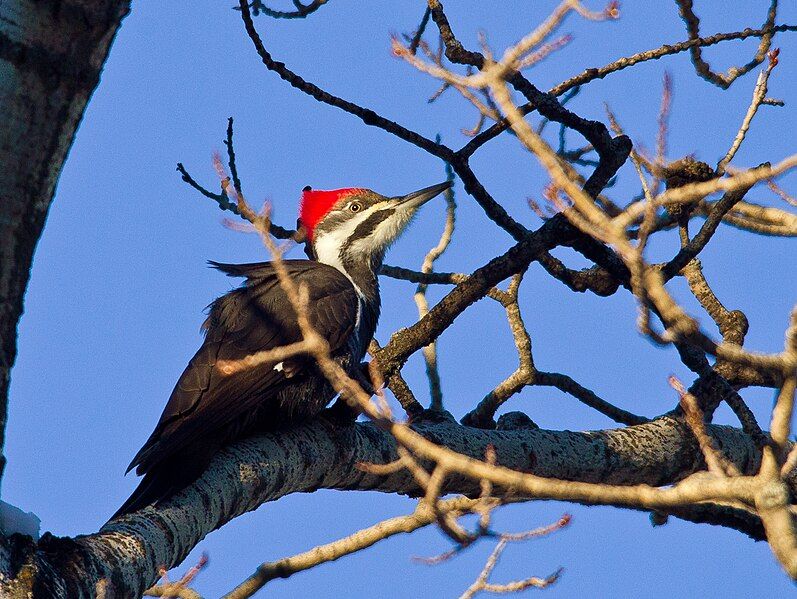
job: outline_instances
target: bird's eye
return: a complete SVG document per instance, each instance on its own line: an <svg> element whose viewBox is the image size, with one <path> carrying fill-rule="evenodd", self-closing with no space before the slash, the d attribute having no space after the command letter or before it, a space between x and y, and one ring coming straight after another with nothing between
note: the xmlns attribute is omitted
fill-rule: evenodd
<svg viewBox="0 0 797 599"><path fill-rule="evenodd" d="M360 211L362 207L360 203L356 202L354 202L350 204L349 208L351 212L355 213Z"/></svg>

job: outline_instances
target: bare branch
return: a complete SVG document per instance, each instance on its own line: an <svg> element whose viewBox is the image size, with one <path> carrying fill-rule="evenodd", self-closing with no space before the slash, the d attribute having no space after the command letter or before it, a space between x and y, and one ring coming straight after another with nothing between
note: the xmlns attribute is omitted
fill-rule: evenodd
<svg viewBox="0 0 797 599"><path fill-rule="evenodd" d="M379 115L370 109L364 108L327 92L315 85L306 81L286 67L284 63L274 60L271 55L265 48L252 20L249 6L245 0L240 0L239 6L246 31L253 43L257 52L266 68L274 72L292 86L321 102L341 109L359 118L367 125L374 126L384 130L411 144L415 145L440 158L450 161L453 156L453 151L445 146L427 138Z"/></svg>
<svg viewBox="0 0 797 599"><path fill-rule="evenodd" d="M608 75L634 66L640 63L687 51L696 46L706 47L726 41L743 40L752 37L762 37L770 31L746 29L744 31L727 33L719 33L712 36L690 40L673 44L666 44L658 48L645 51L626 57L621 58L600 68L590 68L550 89L547 93L551 96L557 97L576 87L598 79L602 79ZM478 135L459 152L464 156L470 156L485 143L509 128L509 123L505 118ZM521 113L526 114L539 108L538 103L533 100L520 107ZM797 25L784 25L772 27L773 32L792 32L797 31Z"/></svg>
<svg viewBox="0 0 797 599"><path fill-rule="evenodd" d="M734 465L724 458L707 432L703 414L695 397L687 391L681 382L674 376L670 376L669 380L670 384L678 393L680 397L680 405L685 414L686 421L696 438L705 459L709 472L721 476L737 476L741 473Z"/></svg>
<svg viewBox="0 0 797 599"><path fill-rule="evenodd" d="M243 599L251 596L269 582L277 578L287 578L298 572L312 568L320 564L331 562L374 545L379 542L398 534L409 533L434 523L436 519L436 512L426 503L421 500L412 514L389 519L354 533L342 539L316 547L306 552L276 561L265 563L258 567L255 573L230 592L224 595L224 599ZM446 513L468 513L479 500L461 497L440 502L438 509Z"/></svg>
<svg viewBox="0 0 797 599"><path fill-rule="evenodd" d="M499 541L491 554L488 558L482 570L474 583L461 595L459 599L469 599L482 591L493 593L506 593L519 592L529 588L544 588L556 582L563 571L561 568L549 576L544 578L532 577L517 581L501 584L490 583L489 579L508 543L522 541L535 537L547 535L566 526L570 521L570 515L565 515L555 524L523 533L500 535Z"/></svg>
<svg viewBox="0 0 797 599"><path fill-rule="evenodd" d="M443 193L446 204L445 224L438 242L435 247L431 248L424 258L421 268L421 273L428 274L432 272L435 262L447 249L454 233L456 204L453 189L450 188ZM423 352L429 384L431 400L430 409L439 411L443 410L443 399L439 371L437 363L437 351L436 342L434 341L423 348ZM418 309L420 319L428 314L429 308L426 296L427 285L420 282L414 295L414 299ZM453 181L454 176L451 166L446 164L447 181Z"/></svg>
<svg viewBox="0 0 797 599"><path fill-rule="evenodd" d="M765 22L762 27L763 34L755 55L751 61L740 67L731 67L726 74L712 72L708 63L702 58L701 45L695 44L690 49L692 61L699 76L723 89L728 89L735 79L745 74L763 62L770 47L772 38L774 34L774 23L776 16L778 0L772 0ZM699 39L699 28L700 22L692 8L693 4L692 0L675 0L679 7L680 16L685 21L690 41Z"/></svg>
<svg viewBox="0 0 797 599"><path fill-rule="evenodd" d="M725 172L727 166L733 159L744 140L751 123L758 109L764 102L767 97L769 76L774 68L778 63L778 58L779 50L776 49L768 53L769 59L768 66L760 73L753 91L753 97L740 127L727 153L719 162L716 169L717 173L721 175Z"/></svg>
<svg viewBox="0 0 797 599"><path fill-rule="evenodd" d="M253 14L257 16L261 13L276 19L302 19L307 17L316 11L329 1L327 0L313 0L307 4L303 4L298 0L292 0L297 9L296 11L282 11L269 8L262 0L253 0L247 6L252 9ZM234 10L241 10L241 7L234 7Z"/></svg>
<svg viewBox="0 0 797 599"><path fill-rule="evenodd" d="M173 582L169 581L166 569L161 569L161 578L163 582L148 589L142 594L145 596L150 596L185 599L202 599L200 595L189 586L194 579L208 563L208 559L207 554L203 554L197 563L188 570L179 581Z"/></svg>

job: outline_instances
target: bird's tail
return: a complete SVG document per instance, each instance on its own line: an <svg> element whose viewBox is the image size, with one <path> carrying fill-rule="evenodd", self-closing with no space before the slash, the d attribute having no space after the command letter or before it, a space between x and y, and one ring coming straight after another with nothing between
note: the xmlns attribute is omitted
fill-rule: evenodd
<svg viewBox="0 0 797 599"><path fill-rule="evenodd" d="M138 486L131 495L110 519L111 520L139 510L152 504L156 504L169 498L199 478L208 464L209 458L205 460L198 460L197 455L185 460L181 456L162 461L150 468L144 475Z"/></svg>
<svg viewBox="0 0 797 599"><path fill-rule="evenodd" d="M164 499L178 490L174 485L168 482L168 478L161 476L160 470L153 470L145 475L138 486L130 496L110 519L111 520L115 519L127 514L132 513L152 504Z"/></svg>

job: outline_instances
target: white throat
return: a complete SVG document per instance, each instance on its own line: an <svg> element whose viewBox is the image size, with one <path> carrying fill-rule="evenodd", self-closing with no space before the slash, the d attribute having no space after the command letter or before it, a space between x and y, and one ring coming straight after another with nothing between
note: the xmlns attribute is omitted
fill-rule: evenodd
<svg viewBox="0 0 797 599"><path fill-rule="evenodd" d="M333 267L346 276L354 288L359 298L355 327L359 327L364 302L366 298L363 292L345 268L341 256L343 247L356 228L364 219L356 218L347 222L341 227L333 231L320 232L314 240L313 247L317 261ZM367 218L367 211L363 214Z"/></svg>
<svg viewBox="0 0 797 599"><path fill-rule="evenodd" d="M351 282L360 297L364 299L364 294L346 270L342 261L341 254L344 246L353 234L357 227L363 222L376 210L378 206L372 206L344 223L333 231L320 231L314 241L313 246L317 261L326 264L335 268L345 275Z"/></svg>
<svg viewBox="0 0 797 599"><path fill-rule="evenodd" d="M354 288L359 298L355 323L356 329L360 325L363 306L365 300L365 296L362 291L344 267L341 257L341 250L346 238L344 231L335 231L318 236L314 241L313 245L317 261L333 267L346 276Z"/></svg>

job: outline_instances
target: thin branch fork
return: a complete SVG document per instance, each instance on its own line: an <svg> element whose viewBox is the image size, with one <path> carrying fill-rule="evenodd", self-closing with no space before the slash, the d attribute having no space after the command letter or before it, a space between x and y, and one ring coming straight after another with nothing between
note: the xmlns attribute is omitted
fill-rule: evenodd
<svg viewBox="0 0 797 599"><path fill-rule="evenodd" d="M627 57L623 57L602 67L596 68L589 68L553 87L546 93L552 97L558 97L577 87L634 66L640 63L687 51L696 46L707 47L727 41L742 40L752 37L762 37L768 32L761 29L748 29L738 32L720 33L707 37L692 39L672 44L666 44L657 48L641 52ZM471 155L485 143L510 128L507 120L503 119L479 134L457 153L465 158ZM539 108L538 101L530 101L518 108L525 115ZM797 25L782 24L774 27L773 32L792 32L797 31Z"/></svg>
<svg viewBox="0 0 797 599"><path fill-rule="evenodd" d="M717 166L716 171L719 175L723 174L743 143L752 121L760 106L766 102L768 90L768 80L773 70L778 64L779 48L768 53L769 59L767 67L760 73L753 91L753 97L738 132L733 141L731 146L726 154L719 162Z"/></svg>
<svg viewBox="0 0 797 599"><path fill-rule="evenodd" d="M703 250L717 230L724 217L744 198L753 185L739 187L728 192L712 206L711 211L707 213L707 218L700 230L692 239L687 242L671 260L662 266L662 273L666 281L675 276L693 259ZM770 165L766 164L758 168L766 168Z"/></svg>
<svg viewBox="0 0 797 599"><path fill-rule="evenodd" d="M489 578L496 566L503 552L509 543L547 535L568 525L571 520L570 515L565 515L557 522L549 526L517 534L503 534L499 536L499 541L487 560L482 570L474 583L461 595L459 599L469 599L482 591L493 593L506 593L519 592L529 588L545 588L555 583L563 572L562 567L546 578L533 577L502 584L490 583Z"/></svg>
<svg viewBox="0 0 797 599"><path fill-rule="evenodd" d="M222 179L222 186L221 193L215 193L202 186L190 175L182 163L177 163L177 171L181 174L183 181L203 195L217 203L220 209L229 211L254 224L253 220L242 213L238 204L228 191L229 179ZM242 187L237 168L234 144L233 117L229 117L226 135L224 142L227 152L227 162L232 178L232 185L236 196L242 196ZM297 237L297 232L272 223L270 222L271 234L280 239L302 240ZM221 165L221 158L214 153L213 162Z"/></svg>
<svg viewBox="0 0 797 599"><path fill-rule="evenodd" d="M278 578L288 578L294 574L363 550L381 541L402 533L410 533L434 523L436 519L436 513L426 502L420 501L412 514L391 518L356 532L349 536L314 548L308 551L272 562L265 563L258 567L254 574L240 584L235 589L224 595L222 599L243 599L251 596L269 582ZM441 501L437 509L446 513L464 514L470 512L479 500L461 497Z"/></svg>
<svg viewBox="0 0 797 599"><path fill-rule="evenodd" d="M742 76L763 62L770 47L774 31L774 23L776 16L778 4L778 0L772 0L762 30L761 40L754 56L751 61L741 67L731 67L726 74L717 73L712 71L708 63L703 59L700 45L695 45L690 48L692 61L699 76L723 89L727 89L738 77ZM686 25L690 40L700 39L699 28L700 22L693 10L693 0L676 0L680 10L680 14Z"/></svg>
<svg viewBox="0 0 797 599"><path fill-rule="evenodd" d="M444 193L446 204L446 211L444 227L438 242L435 246L428 251L424 258L421 268L421 273L428 276L432 271L436 260L441 257L448 247L451 241L455 227L456 205L453 190L449 188ZM426 365L426 369L431 399L430 410L443 411L443 398L439 371L437 363L437 351L436 340L423 348L423 354ZM430 311L426 295L427 285L421 282L417 286L414 299L418 309L419 318L423 318ZM451 166L446 164L447 181L453 181L454 176ZM424 17L428 19L428 11Z"/></svg>
<svg viewBox="0 0 797 599"><path fill-rule="evenodd" d="M607 416L616 422L631 425L645 423L648 419L626 411L598 397L595 393L563 374L539 371L534 364L531 340L523 321L518 302L518 293L522 275L515 275L509 288L501 302L507 313L507 317L519 357L519 364L517 369L478 403L476 407L463 417L462 424L483 428L493 428L495 424L493 419L497 410L513 395L517 393L525 386L551 386L571 395L586 405Z"/></svg>
<svg viewBox="0 0 797 599"><path fill-rule="evenodd" d="M331 105L360 118L366 125L375 126L388 132L405 141L421 148L433 155L449 162L453 157L453 150L404 127L379 115L372 110L363 108L353 103L331 94L311 83L306 81L289 69L284 64L273 59L270 53L266 49L255 27L249 7L246 0L239 0L239 6L246 31L253 43L257 52L266 68L274 72L289 84L319 101Z"/></svg>
<svg viewBox="0 0 797 599"><path fill-rule="evenodd" d="M298 0L293 0L293 4L298 9L294 11L283 11L272 9L266 5L262 0L254 0L247 6L251 7L253 14L256 16L262 13L270 17L277 19L302 19L307 17L316 11L328 2L328 0L313 0L307 4L303 4ZM240 7L234 7L235 10L240 10Z"/></svg>
<svg viewBox="0 0 797 599"><path fill-rule="evenodd" d="M559 243L557 232L558 222L549 221L534 233L508 250L505 254L494 259L472 273L466 280L459 284L414 325L393 335L387 346L375 356L386 379L388 378L404 364L410 355L437 337L452 323L455 318L474 302L485 296L489 290L499 282L526 268L537 254L545 250L550 249Z"/></svg>
<svg viewBox="0 0 797 599"><path fill-rule="evenodd" d="M722 191L727 192L750 187L759 182L770 179L793 169L797 166L797 154L785 158L773 166L763 166L740 172L729 177L713 179L709 181L693 183L669 189L654 198L656 206L666 206L687 203L702 199L711 194ZM613 219L615 228L626 228L644 213L644 205L637 203L627 208L624 212Z"/></svg>

